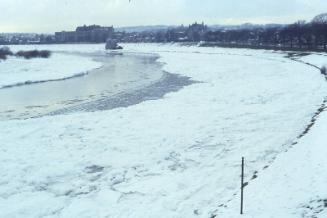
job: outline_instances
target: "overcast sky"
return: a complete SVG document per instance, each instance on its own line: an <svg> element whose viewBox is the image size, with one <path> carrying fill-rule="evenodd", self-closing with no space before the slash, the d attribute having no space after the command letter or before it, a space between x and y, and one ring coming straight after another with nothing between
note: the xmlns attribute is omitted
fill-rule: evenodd
<svg viewBox="0 0 327 218"><path fill-rule="evenodd" d="M92 24L122 26L149 25L172 24L188 24L195 21L204 22L210 24L240 24L248 22L255 23L290 23L300 19L305 20L310 20L316 15L322 13L327 12L327 0L130 0L91 0L0 0L0 32L39 32L50 33L61 30L73 30L76 26L86 24Z"/></svg>

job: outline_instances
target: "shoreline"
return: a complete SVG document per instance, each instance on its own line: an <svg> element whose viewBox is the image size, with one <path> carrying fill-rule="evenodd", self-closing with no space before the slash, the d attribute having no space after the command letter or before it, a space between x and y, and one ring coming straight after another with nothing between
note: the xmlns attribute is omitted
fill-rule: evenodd
<svg viewBox="0 0 327 218"><path fill-rule="evenodd" d="M231 48L247 49L262 50L267 50L291 52L314 52L327 53L327 50L321 49L315 49L287 47L282 47L271 45L254 45L238 44L226 43L208 42L204 42L204 43L199 46L202 47L212 47Z"/></svg>
<svg viewBox="0 0 327 218"><path fill-rule="evenodd" d="M3 89L13 88L18 87L31 85L45 83L52 82L56 82L63 81L76 78L78 77L82 77L87 75L94 70L98 69L102 68L101 67L89 71L78 73L74 75L67 77L55 79L34 81L28 81L20 83L13 84L9 85L5 85L1 87L0 86L0 90Z"/></svg>
<svg viewBox="0 0 327 218"><path fill-rule="evenodd" d="M68 114L81 111L86 112L92 112L99 111L110 110L118 108L127 107L134 105L139 104L145 101L152 100L157 100L163 98L165 94L173 92L177 92L181 89L185 87L199 82L195 81L188 77L178 75L165 72L161 78L157 81L150 85L133 90L126 91L113 96L109 96L102 99L97 100L74 106L61 109L50 113L43 116L51 115L49 116Z"/></svg>
<svg viewBox="0 0 327 218"><path fill-rule="evenodd" d="M185 87L199 82L193 80L189 77L184 76L167 72L162 69L162 63L158 62L160 58L160 54L154 54L134 53L133 55L149 58L152 65L158 66L162 73L161 77L145 85L144 84L131 89L127 89L114 95L104 96L102 98L95 100L90 99L90 101L80 104L73 106L66 107L49 113L42 116L48 116L63 115L81 111L86 112L92 112L99 111L110 110L118 108L127 107L141 103L148 100L157 100L162 98L166 93L176 92ZM95 73L99 70L106 71L105 65L106 65L103 54L96 53L92 54L82 54L78 54L87 57L93 57L92 59L103 64L104 65L100 68L92 70L88 73ZM127 55L132 53L122 51L118 53L105 53L106 56Z"/></svg>

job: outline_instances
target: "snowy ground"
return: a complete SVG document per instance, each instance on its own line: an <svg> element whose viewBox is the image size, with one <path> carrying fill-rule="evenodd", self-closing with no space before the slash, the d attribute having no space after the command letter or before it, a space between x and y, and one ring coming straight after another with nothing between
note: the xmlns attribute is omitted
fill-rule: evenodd
<svg viewBox="0 0 327 218"><path fill-rule="evenodd" d="M319 217L323 218L327 217L327 191L326 187L327 181L326 165L327 167L326 154L327 113L323 113L318 119L317 123L307 135L296 145L286 153L280 154L271 167L264 171L257 180L251 181L249 186L245 190L245 215L240 217L255 218L259 217L272 218L280 217L291 218L299 218L297 217L312 218ZM217 211L217 217L237 217L234 212L239 210L239 195L231 202L228 204L228 208Z"/></svg>
<svg viewBox="0 0 327 218"><path fill-rule="evenodd" d="M236 49L185 47L174 45L124 45L126 52L158 53L166 71L190 77L199 82L174 93L167 94L163 99L147 101L137 105L107 111L66 115L18 121L0 121L1 146L0 167L5 170L0 171L0 217L65 217L69 218L100 217L209 217L214 216L228 218L238 217L238 204L240 160L242 156L246 156L246 181L250 182L246 189L246 217L309 217L313 210L320 211L327 196L325 185L327 176L323 133L327 126L327 115L321 112L315 124L307 134L299 138L321 106L326 95L327 84L316 68L285 58L283 54L278 52ZM316 217L326 217L326 210L319 212ZM82 48L88 52L92 51L92 46Z"/></svg>
<svg viewBox="0 0 327 218"><path fill-rule="evenodd" d="M74 55L72 55L53 53L51 57L47 59L39 58L27 60L22 58L10 57L5 61L0 61L0 88L27 83L39 82L53 80L59 80L71 77L78 76L85 74L93 69L101 67L101 63L92 60L88 58ZM18 47L14 45L13 50L21 50L32 49L32 46Z"/></svg>
<svg viewBox="0 0 327 218"><path fill-rule="evenodd" d="M320 68L327 65L327 55L325 54L315 53L317 54L313 54L305 56L300 59L301 60L304 62L312 64Z"/></svg>

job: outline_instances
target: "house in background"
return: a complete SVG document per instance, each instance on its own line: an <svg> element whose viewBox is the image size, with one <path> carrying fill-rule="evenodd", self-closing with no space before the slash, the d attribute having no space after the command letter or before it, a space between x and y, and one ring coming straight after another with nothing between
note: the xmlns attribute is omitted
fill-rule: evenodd
<svg viewBox="0 0 327 218"><path fill-rule="evenodd" d="M83 43L87 42L92 43L105 43L108 38L112 38L114 35L114 29L111 25L111 27L103 27L98 25L94 25L88 26L84 25L84 26L77 27L75 31L68 31L56 32L55 34L55 38L57 43Z"/></svg>

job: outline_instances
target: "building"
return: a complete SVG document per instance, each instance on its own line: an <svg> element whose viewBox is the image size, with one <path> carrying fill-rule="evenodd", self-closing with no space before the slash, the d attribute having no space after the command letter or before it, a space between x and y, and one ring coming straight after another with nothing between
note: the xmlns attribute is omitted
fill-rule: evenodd
<svg viewBox="0 0 327 218"><path fill-rule="evenodd" d="M204 37L205 35L208 31L208 27L203 23L201 24L195 23L191 25L190 25L187 31L187 36L189 41L195 41L195 42L204 40Z"/></svg>
<svg viewBox="0 0 327 218"><path fill-rule="evenodd" d="M94 25L88 26L84 25L84 26L77 27L75 31L68 31L56 32L55 34L55 38L57 43L81 43L85 42L92 43L105 43L108 38L112 38L114 35L114 29L111 25L111 27L102 27L98 25Z"/></svg>

